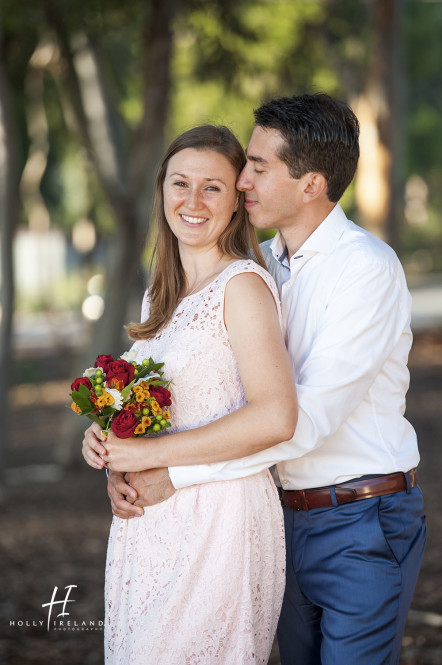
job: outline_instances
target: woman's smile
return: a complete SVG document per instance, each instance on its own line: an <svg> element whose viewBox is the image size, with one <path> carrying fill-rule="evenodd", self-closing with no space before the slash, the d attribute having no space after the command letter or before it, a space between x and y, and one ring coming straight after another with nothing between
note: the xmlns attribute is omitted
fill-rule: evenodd
<svg viewBox="0 0 442 665"><path fill-rule="evenodd" d="M206 223L209 219L208 217L201 217L191 216L186 214L180 213L179 216L185 224L190 224L191 226L195 226L195 225L199 226Z"/></svg>

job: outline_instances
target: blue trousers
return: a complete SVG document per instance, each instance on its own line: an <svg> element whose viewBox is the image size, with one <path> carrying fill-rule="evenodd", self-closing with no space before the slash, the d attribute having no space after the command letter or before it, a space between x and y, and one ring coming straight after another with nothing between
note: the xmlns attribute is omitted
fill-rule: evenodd
<svg viewBox="0 0 442 665"><path fill-rule="evenodd" d="M299 511L284 508L287 552L287 577L285 594L277 632L282 665L396 665L399 661L401 643L408 611L417 579L426 541L426 527L422 495L418 486L410 490L323 509Z"/></svg>

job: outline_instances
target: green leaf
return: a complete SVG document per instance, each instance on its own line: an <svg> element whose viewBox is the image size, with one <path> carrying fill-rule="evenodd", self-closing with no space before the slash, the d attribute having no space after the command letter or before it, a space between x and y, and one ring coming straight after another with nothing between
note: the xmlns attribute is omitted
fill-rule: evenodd
<svg viewBox="0 0 442 665"><path fill-rule="evenodd" d="M93 414L87 414L87 417L94 422L96 422L102 429L106 429L107 425L107 422L104 420L100 419L97 415Z"/></svg>
<svg viewBox="0 0 442 665"><path fill-rule="evenodd" d="M92 392L84 385L80 385L78 391L72 391L72 398L73 400L83 412L90 411L92 407L91 402L89 398Z"/></svg>

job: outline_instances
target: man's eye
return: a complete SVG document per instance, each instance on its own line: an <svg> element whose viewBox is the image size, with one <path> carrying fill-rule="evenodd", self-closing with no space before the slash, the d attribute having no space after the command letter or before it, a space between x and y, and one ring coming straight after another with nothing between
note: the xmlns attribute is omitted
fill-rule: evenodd
<svg viewBox="0 0 442 665"><path fill-rule="evenodd" d="M255 168L254 167L254 172L259 174L264 172L263 170L259 170Z"/></svg>
<svg viewBox="0 0 442 665"><path fill-rule="evenodd" d="M217 192L221 190L218 187L214 186L209 186L208 188L207 186L207 191L215 191Z"/></svg>

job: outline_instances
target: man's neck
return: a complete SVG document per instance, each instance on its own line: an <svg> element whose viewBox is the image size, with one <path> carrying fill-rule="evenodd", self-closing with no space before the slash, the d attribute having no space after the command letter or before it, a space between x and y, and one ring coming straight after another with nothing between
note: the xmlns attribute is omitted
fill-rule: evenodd
<svg viewBox="0 0 442 665"><path fill-rule="evenodd" d="M295 255L305 242L327 217L336 205L336 203L328 202L318 207L303 210L305 211L301 218L297 217L294 221L292 225L279 229L285 244L287 248L289 261Z"/></svg>

